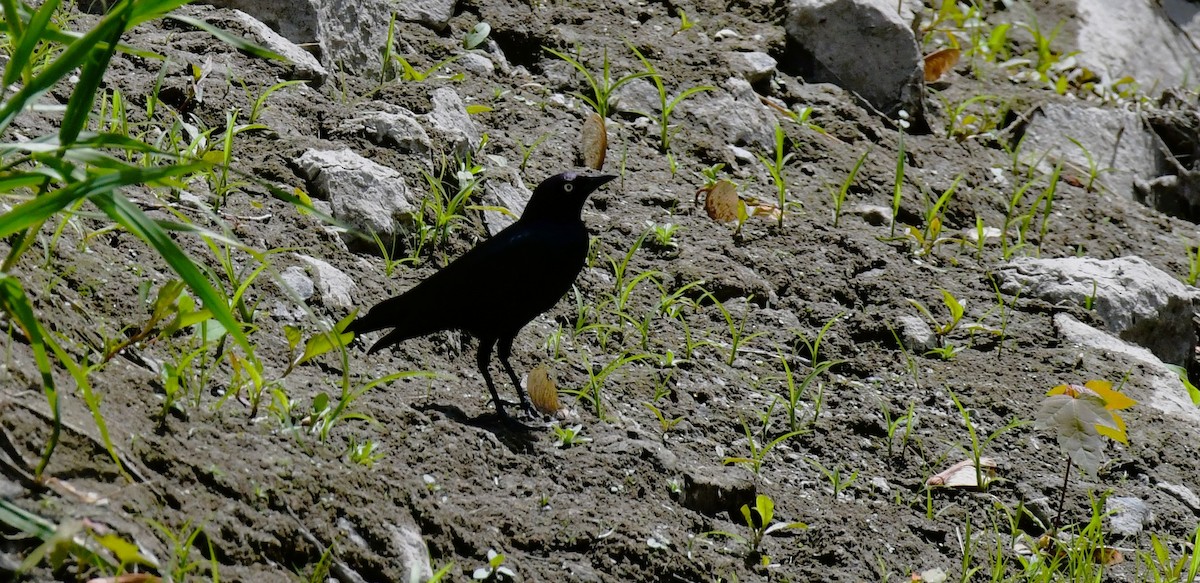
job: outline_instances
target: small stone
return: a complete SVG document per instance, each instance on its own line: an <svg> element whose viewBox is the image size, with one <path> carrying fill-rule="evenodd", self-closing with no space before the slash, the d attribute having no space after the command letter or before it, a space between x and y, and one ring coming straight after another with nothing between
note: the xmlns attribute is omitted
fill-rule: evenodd
<svg viewBox="0 0 1200 583"><path fill-rule="evenodd" d="M1111 533L1123 536L1135 536L1154 521L1154 515L1148 504L1144 500L1134 497L1114 497L1106 499L1106 512Z"/></svg>
<svg viewBox="0 0 1200 583"><path fill-rule="evenodd" d="M756 493L755 485L744 473L733 468L713 468L700 466L689 468L684 475L682 504L691 510L712 516L725 512L737 516L742 505L754 506Z"/></svg>
<svg viewBox="0 0 1200 583"><path fill-rule="evenodd" d="M731 68L734 72L742 76L748 83L755 84L769 79L776 73L777 60L764 52L736 52L728 55Z"/></svg>
<svg viewBox="0 0 1200 583"><path fill-rule="evenodd" d="M1159 482L1158 487L1174 496L1178 499L1194 513L1200 513L1200 497L1187 486L1180 484L1175 484L1164 482Z"/></svg>
<svg viewBox="0 0 1200 583"><path fill-rule="evenodd" d="M311 267L314 274L315 286L320 292L320 298L325 306L347 310L351 309L356 306L353 297L357 285L348 275L323 260L304 255L297 255L297 258L306 263Z"/></svg>
<svg viewBox="0 0 1200 583"><path fill-rule="evenodd" d="M297 296L302 301L306 301L314 295L315 291L314 283L303 268L298 266L291 266L282 271L280 276L284 284L288 286Z"/></svg>
<svg viewBox="0 0 1200 583"><path fill-rule="evenodd" d="M891 490L889 483L884 477L874 477L869 482L872 488L880 494L886 496L890 494Z"/></svg>
<svg viewBox="0 0 1200 583"><path fill-rule="evenodd" d="M467 72L472 74L485 76L493 73L495 69L495 65L490 58L478 52L473 51L464 53L456 62Z"/></svg>

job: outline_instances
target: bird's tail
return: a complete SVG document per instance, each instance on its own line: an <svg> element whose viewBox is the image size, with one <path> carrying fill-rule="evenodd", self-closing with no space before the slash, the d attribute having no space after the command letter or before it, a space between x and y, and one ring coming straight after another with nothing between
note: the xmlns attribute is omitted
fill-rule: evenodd
<svg viewBox="0 0 1200 583"><path fill-rule="evenodd" d="M367 353L373 353L399 342L447 328L445 315L430 306L428 302L423 302L411 292L388 299L372 307L367 314L357 319L346 327L344 331L355 333L356 337L364 333L390 328L395 328L372 345Z"/></svg>

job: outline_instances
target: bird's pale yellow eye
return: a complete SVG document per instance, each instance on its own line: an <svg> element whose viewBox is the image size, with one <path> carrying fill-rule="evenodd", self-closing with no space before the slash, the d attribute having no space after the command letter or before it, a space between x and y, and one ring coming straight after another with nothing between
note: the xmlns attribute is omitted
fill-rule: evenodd
<svg viewBox="0 0 1200 583"><path fill-rule="evenodd" d="M567 193L573 192L572 191L574 187L573 184L569 183L567 183L563 185L563 191Z"/></svg>

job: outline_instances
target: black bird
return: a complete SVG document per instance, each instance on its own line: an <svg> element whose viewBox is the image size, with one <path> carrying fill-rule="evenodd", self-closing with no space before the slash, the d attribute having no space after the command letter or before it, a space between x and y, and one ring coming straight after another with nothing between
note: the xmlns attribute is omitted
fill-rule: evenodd
<svg viewBox="0 0 1200 583"><path fill-rule="evenodd" d="M500 416L508 418L489 371L492 348L498 345L499 358L518 393L522 407L528 413L533 410L509 361L513 341L519 330L535 317L551 308L569 289L584 265L589 246L589 236L580 215L587 195L616 176L568 172L548 178L536 187L521 217L511 225L475 247L405 293L381 302L347 327L346 331L358 334L389 328L394 328L371 347L368 354L405 340L443 330L461 329L478 338L477 363Z"/></svg>

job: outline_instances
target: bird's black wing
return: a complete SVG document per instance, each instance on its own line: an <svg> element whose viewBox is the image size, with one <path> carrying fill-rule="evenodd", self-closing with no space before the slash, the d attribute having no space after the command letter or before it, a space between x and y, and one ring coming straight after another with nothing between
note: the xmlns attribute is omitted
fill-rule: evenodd
<svg viewBox="0 0 1200 583"><path fill-rule="evenodd" d="M362 333L391 327L395 328L372 347L371 352L403 340L446 329L461 328L479 335L499 334L512 332L549 307L563 295L579 271L587 245L586 232L580 223L576 229L568 225L524 224L519 221L477 246L405 293L384 301L370 309L367 314L347 327L347 331Z"/></svg>

